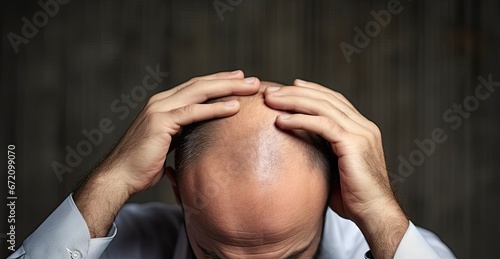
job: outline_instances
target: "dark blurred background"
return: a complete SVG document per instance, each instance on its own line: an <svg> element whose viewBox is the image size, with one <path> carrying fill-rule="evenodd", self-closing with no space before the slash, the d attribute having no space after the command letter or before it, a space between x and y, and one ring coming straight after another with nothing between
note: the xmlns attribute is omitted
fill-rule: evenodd
<svg viewBox="0 0 500 259"><path fill-rule="evenodd" d="M500 82L500 4L498 0L424 1L400 0L400 14L392 14L387 26L372 27L370 42L357 42L363 46L351 54L349 63L340 46L342 42L356 47L356 26L364 32L366 23L376 20L370 12L385 10L395 0L365 1L287 1L225 0L171 1L65 0L44 19L42 7L35 1L16 0L2 3L1 121L2 153L6 153L8 143L16 146L16 242L16 248L48 216L73 189L76 184L121 136L141 108L130 108L131 114L122 119L109 106L123 94L130 94L148 73L146 67L157 67L170 73L157 88L147 92L148 96L181 83L194 76L225 70L243 69L246 74L290 84L295 77L315 81L343 93L369 118L378 124L383 132L386 156L398 189L412 222L436 232L460 258L493 258L498 256L500 182L499 133L500 87L483 100L474 99L479 75ZM74 149L85 137L81 131L97 128L102 118L109 118L117 128L109 134L69 173L64 174L60 182L53 168L54 161L64 164L68 146ZM132 199L133 202L158 201L174 203L169 185L164 180L154 188ZM419 148L413 141L429 139L436 128L441 128L448 138L427 155L418 157ZM0 250L6 255L7 208L1 205ZM6 203L6 155L1 155L1 198ZM442 118L447 110L464 104L469 110L459 124L460 113L448 113L448 119ZM33 15L37 20L37 33L23 28L25 21L33 22ZM414 164L398 170L402 158Z"/></svg>

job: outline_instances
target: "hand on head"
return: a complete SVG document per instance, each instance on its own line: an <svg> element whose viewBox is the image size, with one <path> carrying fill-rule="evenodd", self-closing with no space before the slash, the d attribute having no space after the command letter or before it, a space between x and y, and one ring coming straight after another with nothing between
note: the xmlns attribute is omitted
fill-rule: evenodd
<svg viewBox="0 0 500 259"><path fill-rule="evenodd" d="M250 95L256 93L260 86L260 81L255 78L245 78L242 70L232 72L224 72L192 79L187 82L169 90L157 94L151 98L117 145L107 157L91 172L80 186L74 192L74 200L88 226L91 237L104 237L109 230L116 215L125 202L132 195L142 191L156 184L164 176L164 164L174 136L179 133L183 126L200 121L229 116L237 113L240 107L238 102L222 102L207 104L203 104L207 99L230 95Z"/></svg>
<svg viewBox="0 0 500 259"><path fill-rule="evenodd" d="M323 197L329 196L329 206L340 215L353 221L360 227L377 257L392 257L408 226L408 220L399 206L390 187L385 161L380 130L375 124L367 119L341 94L315 83L296 80L293 86L283 86L273 83L263 82L259 93L251 97L232 97L239 100L242 106L238 114L196 129L212 136L201 138L205 144L196 145L196 156L180 157L180 164L189 163L188 170L181 167L182 181L176 180L174 174L169 177L174 184L174 190L179 183L180 200L189 210L185 215L189 235L199 239L207 249L218 254L238 254L238 250L234 251L227 247L213 246L214 240L206 237L205 233L218 232L223 239L218 243L230 243L232 239L245 240L233 233L226 233L223 229L231 229L239 233L276 233L278 229L268 230L265 219L270 219L269 224L284 219L291 224L282 228L292 229L298 225L304 227L301 240L311 240L310 244L316 242L314 235L307 237L308 233L318 233L316 225L307 223L323 221L317 215L322 215ZM300 150L316 151L320 156L331 158L317 147L308 150L304 143L311 144L307 137L313 134L320 136L329 142L329 147L336 155L337 163L324 163L338 168L313 167L321 163L321 159L311 159ZM210 177L223 173L226 188L212 188L212 195L199 195L201 190L210 185L217 187L218 182ZM317 176L326 173L339 173L330 177L336 185L329 188L326 179ZM192 242L193 248L199 252L202 245ZM285 245L290 238L284 237L279 242ZM279 241L273 240L259 239L262 243ZM286 138L304 133L302 138ZM266 211L265 217L258 217L260 211ZM266 198L260 197L260 193L267 193ZM230 176L241 170L237 177ZM254 225L260 225L262 229L257 230ZM294 208L285 206L294 203ZM208 230L202 226L213 226ZM265 207L270 202L273 207ZM313 161L304 165L304 161ZM253 206L247 206L253 200ZM259 179L265 179L264 184ZM281 213L287 211L286 216ZM253 230L245 228L251 226Z"/></svg>
<svg viewBox="0 0 500 259"><path fill-rule="evenodd" d="M354 221L362 231L371 247L375 257L383 258L392 257L408 225L408 221L397 203L390 186L384 156L380 131L376 125L361 115L347 99L339 93L314 83L296 80L293 86L281 86L271 83L262 83L256 78L245 78L242 71L220 73L196 78L151 98L116 147L75 193L75 201L86 221L93 236L104 236L116 213L130 196L156 184L164 174L164 162L175 137L183 136L181 150L177 163L182 171L176 173L170 168L166 172L184 209L191 244L197 255L240 256L251 253L271 258L300 254L306 258L313 255L320 241L325 206L329 206L340 215ZM327 141L327 149L337 156L338 168L331 168L335 163L315 139L319 135ZM183 127L199 123L201 127L187 127L190 132L181 135ZM328 186L329 178L338 179L335 186ZM100 200L85 199L85 197L105 197ZM339 175L327 175L337 171ZM190 146L192 152L185 152ZM102 206L108 206L103 213Z"/></svg>
<svg viewBox="0 0 500 259"><path fill-rule="evenodd" d="M108 158L110 168L114 168L120 174L120 178L129 189L130 195L140 192L156 184L162 178L167 152L171 147L172 139L184 126L201 121L234 115L240 108L238 101L219 102L204 104L207 99L230 95L248 95L256 93L260 86L260 81L256 78L244 78L243 72L238 70L233 72L224 72L206 76L194 78L185 83L166 91L156 94L151 98Z"/></svg>
<svg viewBox="0 0 500 259"><path fill-rule="evenodd" d="M329 142L338 159L339 185L332 188L329 205L336 212L343 217L353 220L362 231L371 247L375 258L392 258L398 245L408 226L409 222L397 202L390 185L383 149L381 133L378 127L372 122L367 119L341 94L315 83L295 80L294 85L289 87L269 88L265 93L266 104L275 109L291 111L296 113L277 116L276 125L284 130L304 130L321 136Z"/></svg>

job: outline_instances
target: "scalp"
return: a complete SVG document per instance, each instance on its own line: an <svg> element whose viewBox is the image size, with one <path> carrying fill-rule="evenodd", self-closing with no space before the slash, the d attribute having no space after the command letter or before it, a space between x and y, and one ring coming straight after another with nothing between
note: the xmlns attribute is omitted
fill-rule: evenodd
<svg viewBox="0 0 500 259"><path fill-rule="evenodd" d="M286 112L272 109L265 104L264 97L264 90L270 86L285 86L277 82L262 81L259 92L249 96L233 96L211 99L207 103L231 100L239 100L241 108L239 112L231 117L221 118L194 124L187 127L183 130L179 147L176 151L175 161L178 174L182 175L191 164L210 153L216 153L222 157L242 158L239 164L243 164L247 167L256 166L257 156L263 161L268 161L267 165L276 167L283 163L288 162L286 158L301 155L306 155L308 159L292 159L296 162L307 162L309 167L318 168L324 172L324 177L328 180L333 167L336 172L335 160L328 143L318 136L301 131L284 131L276 127L275 122L277 116Z"/></svg>
<svg viewBox="0 0 500 259"><path fill-rule="evenodd" d="M268 86L280 84L269 82L262 82L262 87L257 94L250 96L233 96L215 99L208 102L225 101L235 99L240 102L241 107L238 113L230 117L199 123L185 128L181 137L181 144L176 152L177 182L183 206L193 208L203 212L190 217L199 224L191 224L187 231L199 231L212 234L216 237L232 237L238 240L256 239L265 243L283 239L287 235L293 232L302 233L320 223L327 203L327 195L329 188L329 157L322 142L310 134L298 131L283 131L275 125L276 116L285 112L272 109L264 103L264 91Z"/></svg>

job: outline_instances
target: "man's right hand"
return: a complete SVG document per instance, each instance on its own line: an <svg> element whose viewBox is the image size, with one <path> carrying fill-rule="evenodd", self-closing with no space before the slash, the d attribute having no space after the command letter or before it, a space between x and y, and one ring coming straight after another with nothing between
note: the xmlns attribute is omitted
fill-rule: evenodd
<svg viewBox="0 0 500 259"><path fill-rule="evenodd" d="M173 138L180 130L184 126L201 121L234 115L240 109L237 101L221 103L203 104L207 99L230 95L246 95L256 93L260 86L258 79L254 78L243 79L243 72L237 71L233 73L221 73L193 79L172 89L158 94L152 97L109 157L110 167L118 170L119 178L128 189L130 195L140 192L156 184L162 178L165 159Z"/></svg>
<svg viewBox="0 0 500 259"><path fill-rule="evenodd" d="M101 237L106 235L118 211L130 196L155 185L164 176L164 164L173 139L180 131L182 127L196 122L233 115L238 112L240 107L237 101L222 102L203 104L208 99L232 95L250 95L256 93L260 87L260 81L255 78L245 78L242 70L232 72L224 72L192 79L174 88L154 95L148 102L121 140L107 158L91 173L86 181L75 191L74 198L76 204L88 225L91 237Z"/></svg>

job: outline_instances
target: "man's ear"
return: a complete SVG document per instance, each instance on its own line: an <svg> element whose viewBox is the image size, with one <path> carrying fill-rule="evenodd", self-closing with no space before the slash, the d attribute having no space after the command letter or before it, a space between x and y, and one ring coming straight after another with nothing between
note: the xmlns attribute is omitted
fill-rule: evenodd
<svg viewBox="0 0 500 259"><path fill-rule="evenodd" d="M174 169L171 167L166 167L165 172L165 174L168 179L170 183L175 196L176 201L178 205L182 206L182 204L179 193L177 185L176 177L176 173Z"/></svg>

